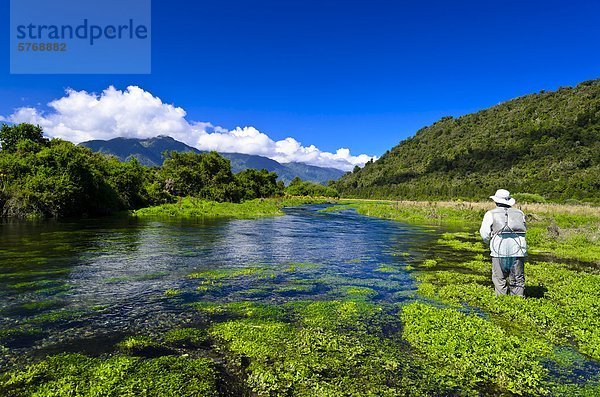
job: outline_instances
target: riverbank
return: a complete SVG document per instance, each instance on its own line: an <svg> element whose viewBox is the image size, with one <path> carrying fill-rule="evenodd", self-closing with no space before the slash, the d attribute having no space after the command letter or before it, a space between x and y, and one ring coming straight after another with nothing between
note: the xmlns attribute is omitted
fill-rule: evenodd
<svg viewBox="0 0 600 397"><path fill-rule="evenodd" d="M545 255L551 257L588 263L600 269L600 207L594 206L550 204L519 204L515 206L526 213L528 226L527 238L531 254ZM354 208L359 214L421 225L435 225L462 229L476 238L480 223L486 211L493 208L493 202L432 202L341 199L342 207L333 207L328 210L334 210L346 207Z"/></svg>
<svg viewBox="0 0 600 397"><path fill-rule="evenodd" d="M174 217L185 218L210 217L254 218L268 216L272 216L283 215L282 208L307 204L333 203L338 201L333 199L325 198L303 197L286 197L248 200L241 203L220 202L212 201L191 197L185 197L180 199L177 203L167 204L139 209L131 212L133 216L142 218L147 217Z"/></svg>

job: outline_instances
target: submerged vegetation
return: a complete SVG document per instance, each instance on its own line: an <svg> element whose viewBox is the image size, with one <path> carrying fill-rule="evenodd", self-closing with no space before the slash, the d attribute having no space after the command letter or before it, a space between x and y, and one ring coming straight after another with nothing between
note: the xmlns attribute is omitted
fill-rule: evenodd
<svg viewBox="0 0 600 397"><path fill-rule="evenodd" d="M3 396L11 397L26 396L64 397L69 396L112 396L116 397L153 396L184 397L201 396L218 396L217 375L212 361L202 358L194 359L169 356L147 359L119 355L105 359L88 357L78 354L61 354L31 365L22 371L13 371L0 376L0 390Z"/></svg>
<svg viewBox="0 0 600 397"><path fill-rule="evenodd" d="M201 269L187 275L191 285L168 295L181 296L193 292L199 296L185 306L200 321L193 326L174 327L157 333L129 335L115 344L113 353L94 358L79 354L63 354L7 371L0 379L0 392L4 395L77 395L284 396L459 396L594 395L600 391L600 371L586 373L581 363L588 357L599 360L598 275L555 263L537 262L528 265L528 298L494 297L489 278L489 265L469 232L447 232L434 242L444 249L430 250L410 263L418 283L418 295L402 295L401 268L386 263L366 263L357 259L333 267L315 263L254 264ZM354 278L352 270L368 266L371 278ZM465 261L457 263L444 253L462 251ZM577 348L568 354L564 346Z"/></svg>

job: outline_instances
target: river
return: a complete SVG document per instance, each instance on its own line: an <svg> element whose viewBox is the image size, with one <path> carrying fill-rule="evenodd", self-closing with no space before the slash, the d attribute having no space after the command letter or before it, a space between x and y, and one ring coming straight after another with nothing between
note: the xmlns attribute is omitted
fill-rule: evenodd
<svg viewBox="0 0 600 397"><path fill-rule="evenodd" d="M199 323L198 315L188 304L200 302L230 302L248 300L277 303L298 299L333 299L353 292L366 293L371 300L393 302L408 299L414 294L415 283L405 268L432 237L432 231L425 228L361 216L352 211L324 212L322 204L285 209L285 216L255 219L146 220L122 216L94 219L30 222L4 222L0 226L0 344L4 354L0 364L4 368L59 352L81 352L93 355L111 351L116 343L128 335L157 333L182 324ZM199 280L189 274L225 271L242 272L248 268L248 274L261 273L263 277L232 277L219 288L198 288Z"/></svg>

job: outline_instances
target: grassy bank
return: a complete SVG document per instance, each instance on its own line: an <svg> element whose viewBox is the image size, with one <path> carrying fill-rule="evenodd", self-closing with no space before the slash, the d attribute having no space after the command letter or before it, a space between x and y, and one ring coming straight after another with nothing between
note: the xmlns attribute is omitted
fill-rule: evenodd
<svg viewBox="0 0 600 397"><path fill-rule="evenodd" d="M251 218L269 216L283 215L282 208L290 206L295 206L305 204L312 204L332 202L333 199L305 197L292 197L280 198L258 199L246 201L241 203L219 202L211 201L190 197L186 197L180 199L177 203L167 204L139 209L132 212L133 216L140 217L212 217L222 217Z"/></svg>
<svg viewBox="0 0 600 397"><path fill-rule="evenodd" d="M524 211L527 217L528 227L527 239L531 254L540 254L555 258L587 262L600 267L600 207L575 205L541 204L524 204L516 206ZM446 226L461 229L476 236L481 221L485 212L493 207L493 203L469 202L433 202L356 200L342 199L343 206L337 208L351 207L364 215L400 221L413 224Z"/></svg>

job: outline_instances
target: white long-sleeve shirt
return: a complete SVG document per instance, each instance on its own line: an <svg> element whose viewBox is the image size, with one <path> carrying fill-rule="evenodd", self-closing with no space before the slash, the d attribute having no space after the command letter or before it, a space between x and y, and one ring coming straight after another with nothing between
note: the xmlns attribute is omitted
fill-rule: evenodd
<svg viewBox="0 0 600 397"><path fill-rule="evenodd" d="M493 257L522 257L527 256L527 245L525 237L526 225L525 216L522 211L512 208L497 207L485 213L480 229L480 234L483 240L490 245L490 255Z"/></svg>

